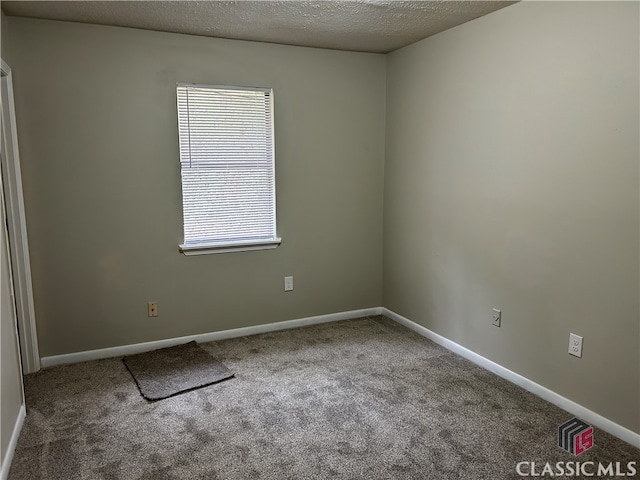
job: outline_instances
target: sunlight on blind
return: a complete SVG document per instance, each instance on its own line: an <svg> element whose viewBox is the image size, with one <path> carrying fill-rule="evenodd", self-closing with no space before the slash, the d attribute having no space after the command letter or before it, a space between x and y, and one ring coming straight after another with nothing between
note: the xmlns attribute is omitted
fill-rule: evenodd
<svg viewBox="0 0 640 480"><path fill-rule="evenodd" d="M274 240L276 236L272 93L271 89L202 86L181 84L177 88L178 114L185 245L211 245Z"/></svg>

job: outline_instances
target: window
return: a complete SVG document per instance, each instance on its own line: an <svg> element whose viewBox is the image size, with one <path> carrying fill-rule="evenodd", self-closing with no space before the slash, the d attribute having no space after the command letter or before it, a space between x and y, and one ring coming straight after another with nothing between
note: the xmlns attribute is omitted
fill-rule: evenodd
<svg viewBox="0 0 640 480"><path fill-rule="evenodd" d="M183 208L184 242L179 248L185 255L274 248L280 243L276 230L273 115L273 94L272 89L178 84L177 97Z"/></svg>

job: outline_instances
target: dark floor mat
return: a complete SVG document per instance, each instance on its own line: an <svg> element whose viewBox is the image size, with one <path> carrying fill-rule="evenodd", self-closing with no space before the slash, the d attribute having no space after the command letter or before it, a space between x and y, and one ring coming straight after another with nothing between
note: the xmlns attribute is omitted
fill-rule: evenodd
<svg viewBox="0 0 640 480"><path fill-rule="evenodd" d="M233 377L234 375L225 365L217 361L194 341L185 344L124 357L123 362L133 377L143 397L149 400L159 400L198 388L204 387Z"/></svg>

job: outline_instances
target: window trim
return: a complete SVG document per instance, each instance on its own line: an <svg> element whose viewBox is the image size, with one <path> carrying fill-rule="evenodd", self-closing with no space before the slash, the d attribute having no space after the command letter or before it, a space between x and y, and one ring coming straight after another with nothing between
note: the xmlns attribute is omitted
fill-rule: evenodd
<svg viewBox="0 0 640 480"><path fill-rule="evenodd" d="M278 237L270 241L256 241L252 242L248 241L228 242L200 244L187 245L183 244L179 244L179 251L187 256L210 254L226 253L275 249L281 244L282 238Z"/></svg>
<svg viewBox="0 0 640 480"><path fill-rule="evenodd" d="M274 88L266 87L236 86L226 85L211 85L196 83L180 82L176 84L176 104L178 104L177 93L178 87L196 87L241 90L269 92L270 96L271 110L272 134L274 135L272 149L272 160L273 164L272 173L274 201L273 209L274 221L274 226L276 230L276 234L275 238L266 240L241 240L233 242L212 242L188 244L184 241L178 245L178 250L186 256L253 251L275 249L281 244L282 240L277 231L277 198L275 172L275 128L273 127L274 121ZM183 230L184 228L184 217L183 219Z"/></svg>

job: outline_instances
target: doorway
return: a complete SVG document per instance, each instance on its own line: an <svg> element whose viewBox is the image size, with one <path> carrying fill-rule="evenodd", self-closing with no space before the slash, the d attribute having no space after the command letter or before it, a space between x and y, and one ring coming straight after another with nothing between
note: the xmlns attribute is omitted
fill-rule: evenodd
<svg viewBox="0 0 640 480"><path fill-rule="evenodd" d="M22 187L22 181L19 156L11 68L0 59L1 80L0 91L1 119L2 131L0 163L2 178L4 198L2 203L6 214L6 226L8 234L9 255L13 279L18 332L23 374L37 372L40 368L40 361L37 337L27 233Z"/></svg>

